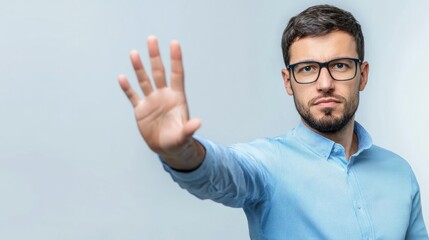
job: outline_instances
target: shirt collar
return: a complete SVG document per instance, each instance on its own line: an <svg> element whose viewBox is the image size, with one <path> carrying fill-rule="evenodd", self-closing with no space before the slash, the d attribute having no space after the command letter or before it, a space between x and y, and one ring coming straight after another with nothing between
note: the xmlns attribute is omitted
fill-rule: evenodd
<svg viewBox="0 0 429 240"><path fill-rule="evenodd" d="M312 151L321 157L326 160L328 159L335 144L335 142L317 133L310 129L301 121L298 126L293 129L292 134L298 139ZM372 140L369 134L359 123L355 121L354 127L354 131L358 138L358 151L352 156L357 156L363 151L370 148L372 145Z"/></svg>
<svg viewBox="0 0 429 240"><path fill-rule="evenodd" d="M372 144L373 144L372 139L368 132L357 122L355 121L354 127L354 131L356 134L358 138L358 151L352 156L356 156L358 155L363 151L367 149L371 148Z"/></svg>

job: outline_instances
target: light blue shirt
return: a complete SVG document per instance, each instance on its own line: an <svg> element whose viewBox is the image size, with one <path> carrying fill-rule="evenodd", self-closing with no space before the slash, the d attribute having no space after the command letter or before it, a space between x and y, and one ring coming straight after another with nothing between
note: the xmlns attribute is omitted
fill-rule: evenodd
<svg viewBox="0 0 429 240"><path fill-rule="evenodd" d="M310 130L302 123L287 134L278 137L261 139L248 143L234 145L230 147L221 146L201 138L197 138L207 150L202 166L189 173L175 171L164 164L165 168L179 185L201 199L210 199L228 206L243 208L247 217L251 239L263 240L308 239L350 240L357 239L378 239L395 240L410 239L414 240L429 239L422 216L419 189L416 179L410 167L405 160L393 153L374 145L368 133L356 121L355 130L359 143L357 152L347 162L344 147Z"/></svg>

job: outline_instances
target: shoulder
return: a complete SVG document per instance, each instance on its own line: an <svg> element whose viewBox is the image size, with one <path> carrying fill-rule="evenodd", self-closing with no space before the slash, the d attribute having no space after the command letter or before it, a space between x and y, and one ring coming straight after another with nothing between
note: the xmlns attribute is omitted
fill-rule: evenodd
<svg viewBox="0 0 429 240"><path fill-rule="evenodd" d="M394 152L384 148L377 145L372 145L370 148L363 152L362 151L362 156L366 158L370 158L382 163L389 162L387 163L394 164L402 165L405 167L409 167L409 165L407 161L402 157Z"/></svg>
<svg viewBox="0 0 429 240"><path fill-rule="evenodd" d="M369 163L370 166L379 170L386 171L391 173L395 173L397 177L402 176L408 178L412 181L415 181L415 177L412 169L410 165L404 158L397 154L391 151L376 145L372 145L369 149L365 150L359 157L362 157L362 161Z"/></svg>
<svg viewBox="0 0 429 240"><path fill-rule="evenodd" d="M411 170L409 163L402 157L394 152L384 148L377 145L372 145L370 148L362 152L361 157L374 163L374 162L383 165L395 166L401 168L405 170Z"/></svg>
<svg viewBox="0 0 429 240"><path fill-rule="evenodd" d="M390 183L389 186L395 186L402 191L406 191L410 193L410 197L414 196L419 190L419 188L417 180L410 164L404 158L397 154L391 151L376 145L372 145L372 147L362 152L363 153L359 156L360 160L355 164L360 165L360 169L364 170L365 172L369 173L373 176L377 176L380 181L382 180L385 183Z"/></svg>

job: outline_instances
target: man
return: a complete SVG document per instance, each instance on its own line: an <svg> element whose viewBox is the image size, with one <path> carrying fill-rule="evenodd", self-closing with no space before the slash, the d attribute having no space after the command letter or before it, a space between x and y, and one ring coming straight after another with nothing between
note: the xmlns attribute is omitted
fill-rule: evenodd
<svg viewBox="0 0 429 240"><path fill-rule="evenodd" d="M282 41L283 54L286 67L282 73L287 94L292 95L302 121L298 126L288 133L274 138L259 139L249 143L224 147L193 135L200 126L199 119L190 119L184 91L184 77L179 44L175 40L171 44L171 86L167 87L165 74L155 37L148 37L148 48L156 90L152 86L137 52L131 52L131 59L141 88L145 96L144 100L139 98L123 75L119 77L119 83L134 107L138 128L149 147L160 156L165 168L179 185L198 197L204 199L208 198L232 207L240 207L244 209L248 220L251 239L428 239L422 215L418 185L410 166L398 155L374 145L365 129L354 120L359 101L359 92L364 90L368 80L369 65L364 59L364 40L360 25L350 13L329 5L319 5L307 9L291 19L283 34Z"/></svg>

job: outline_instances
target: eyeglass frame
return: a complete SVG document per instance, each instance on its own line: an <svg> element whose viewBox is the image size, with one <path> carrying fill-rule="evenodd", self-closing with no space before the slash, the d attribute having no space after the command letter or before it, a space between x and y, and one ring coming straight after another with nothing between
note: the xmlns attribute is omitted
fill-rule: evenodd
<svg viewBox="0 0 429 240"><path fill-rule="evenodd" d="M299 62L292 64L286 65L286 69L291 72L293 76L295 81L299 84L308 84L316 82L319 79L321 70L325 67L328 71L329 75L336 81L348 81L354 79L356 76L358 67L357 66L358 63L361 64L363 63L363 60L356 58L336 58L325 62L309 61L305 61ZM331 72L329 68L329 64L335 61L339 61L340 60L351 60L355 62L355 72L353 76L353 77L347 79L339 80L338 80L333 77ZM317 77L314 81L308 82L299 82L295 76L294 69L298 64L302 64L305 63L313 63L318 64L319 68L319 71Z"/></svg>

